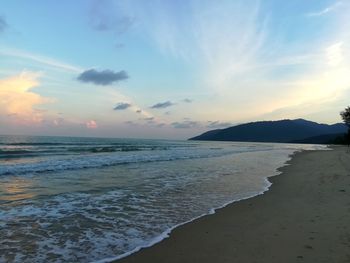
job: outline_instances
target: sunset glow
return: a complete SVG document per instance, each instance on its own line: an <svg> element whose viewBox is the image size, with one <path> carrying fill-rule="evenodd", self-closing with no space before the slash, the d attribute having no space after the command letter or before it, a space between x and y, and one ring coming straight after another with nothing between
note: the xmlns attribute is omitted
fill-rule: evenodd
<svg viewBox="0 0 350 263"><path fill-rule="evenodd" d="M44 1L34 6L25 1L7 1L2 4L0 18L2 22L0 52L0 134L16 132L22 134L76 135L111 137L187 138L211 128L220 128L239 123L260 120L274 120L284 118L308 118L318 122L329 123L339 122L338 112L346 106L350 98L350 36L348 32L350 8L349 2L327 0L306 2L301 0L285 3L276 0L247 2L243 1L188 1L184 2L170 1L65 1L58 3L48 3ZM18 2L23 8L18 11Z"/></svg>
<svg viewBox="0 0 350 263"><path fill-rule="evenodd" d="M13 122L15 126L16 125L31 125L36 123L40 123L43 119L43 115L45 111L35 107L43 104L50 103L50 99L43 97L36 93L31 90L40 84L37 80L38 74L28 72L24 72L19 75L0 80L0 110L4 117L7 117L9 122Z"/></svg>

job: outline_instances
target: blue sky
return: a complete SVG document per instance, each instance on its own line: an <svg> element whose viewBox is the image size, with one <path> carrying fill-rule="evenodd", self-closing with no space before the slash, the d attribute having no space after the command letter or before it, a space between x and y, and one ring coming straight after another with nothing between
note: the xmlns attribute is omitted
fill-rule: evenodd
<svg viewBox="0 0 350 263"><path fill-rule="evenodd" d="M161 138L186 138L207 130L249 121L291 118L304 118L326 123L340 122L339 112L350 103L350 31L350 5L349 1L309 0L281 1L277 0L253 1L236 0L224 1L131 1L110 0L96 1L11 0L2 2L0 8L0 134L23 134Z"/></svg>

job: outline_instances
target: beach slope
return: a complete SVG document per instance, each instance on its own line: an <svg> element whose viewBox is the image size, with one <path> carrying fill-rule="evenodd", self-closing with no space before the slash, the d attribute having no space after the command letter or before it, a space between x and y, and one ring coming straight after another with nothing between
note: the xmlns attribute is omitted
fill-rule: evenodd
<svg viewBox="0 0 350 263"><path fill-rule="evenodd" d="M175 229L168 238L150 248L144 249L118 261L118 263L145 262L159 263L186 262L190 263L203 262L251 263L255 262L260 263L316 262L320 263L343 262L350 262L350 155L345 147L336 147L330 151L308 151L295 154L288 166L281 168L282 174L268 179L273 183L270 190L263 195L235 203L217 211L214 215L209 215Z"/></svg>

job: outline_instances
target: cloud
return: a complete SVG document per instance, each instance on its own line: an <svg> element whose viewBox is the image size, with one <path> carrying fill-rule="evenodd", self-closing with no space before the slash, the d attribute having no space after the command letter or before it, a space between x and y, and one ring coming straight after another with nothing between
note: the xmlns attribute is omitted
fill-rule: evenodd
<svg viewBox="0 0 350 263"><path fill-rule="evenodd" d="M138 28L143 34L145 40L153 42L152 46L157 47L163 56L173 58L187 66L189 74L194 72L192 90L188 93L181 93L183 97L176 101L169 97L174 102L187 107L184 100L196 94L195 99L199 107L191 113L195 120L218 120L218 116L223 120L231 120L236 123L251 120L280 107L298 105L299 101L314 100L320 94L327 90L326 86L316 80L330 74L327 67L345 67L349 60L349 10L347 1L334 0L316 4L305 5L298 3L288 4L282 11L274 0L272 5L259 0L252 0L249 4L243 0L221 1L219 5L213 1L187 1L180 5L175 4L171 1L148 1L144 2L128 1L131 10L142 23L138 24ZM317 18L306 18L306 13L311 11L310 16L324 15L321 24L315 23ZM322 52L332 43L344 43L327 50L327 58ZM312 93L309 94L308 81L315 81L319 86L312 85ZM293 36L297 41L290 41L290 32L294 32ZM333 84L328 89L339 90L338 86ZM214 128L225 124L219 123L211 124ZM305 27L298 31L293 30L300 25ZM197 94L195 87L200 87L201 95ZM202 126L211 125L205 122ZM167 108L163 112L173 108Z"/></svg>
<svg viewBox="0 0 350 263"><path fill-rule="evenodd" d="M22 72L21 74L4 79L0 79L0 115L4 114L11 117L11 121L13 121L18 124L28 124L28 125L41 122L43 119L43 115L45 111L34 108L38 105L49 103L54 101L52 99L46 98L32 91L33 88L39 85L38 78L39 74L31 72Z"/></svg>
<svg viewBox="0 0 350 263"><path fill-rule="evenodd" d="M122 6L115 2L106 0L102 1L100 0L96 0L92 2L92 3L89 15L89 23L92 29L103 32L106 31L110 31L115 33L119 35L124 33L128 31L132 26L136 20L134 18L121 12Z"/></svg>
<svg viewBox="0 0 350 263"><path fill-rule="evenodd" d="M114 108L114 110L124 110L132 106L130 103L121 102L117 104Z"/></svg>
<svg viewBox="0 0 350 263"><path fill-rule="evenodd" d="M0 50L0 54L6 56L13 57L21 59L29 60L42 64L41 66L44 65L70 72L72 72L77 73L82 71L83 69L74 65L71 65L53 58L47 57L41 55L30 53L26 51L10 48L6 48L2 47Z"/></svg>
<svg viewBox="0 0 350 263"><path fill-rule="evenodd" d="M146 17L149 19L141 26L145 26L144 31L150 35L162 52L184 60L190 64L200 68L202 72L201 82L207 82L205 86L220 88L224 86L232 88L231 80L242 72L255 65L259 57L259 52L266 42L267 28L267 16L261 12L261 1L257 0L250 1L248 5L244 0L238 0L236 1L220 1L220 5L213 1L187 1L181 5L172 4L172 1L159 1L151 5L142 6L142 10L135 5L133 9L139 10L138 17ZM181 14L180 20L177 14ZM157 8L152 8L154 4ZM157 12L157 10L162 10L162 12Z"/></svg>
<svg viewBox="0 0 350 263"><path fill-rule="evenodd" d="M178 128L183 129L197 127L199 123L195 121L192 121L186 120L182 122L174 122L170 124L175 128Z"/></svg>
<svg viewBox="0 0 350 263"><path fill-rule="evenodd" d="M226 128L232 126L232 124L228 122L213 121L209 121L207 126L206 127L211 129L215 129Z"/></svg>
<svg viewBox="0 0 350 263"><path fill-rule="evenodd" d="M336 2L336 3L325 8L317 12L312 12L307 14L307 16L312 17L322 16L331 12L338 8L342 3L343 2Z"/></svg>
<svg viewBox="0 0 350 263"><path fill-rule="evenodd" d="M53 120L53 125L56 126L61 126L64 122L64 118L60 117L58 118L57 118Z"/></svg>
<svg viewBox="0 0 350 263"><path fill-rule="evenodd" d="M95 120L90 120L85 123L85 124L88 129L96 129L98 126Z"/></svg>
<svg viewBox="0 0 350 263"><path fill-rule="evenodd" d="M341 63L344 59L343 51L343 47L344 43L343 42L339 42L330 46L326 49L326 56L328 61L328 65L335 67L341 64Z"/></svg>
<svg viewBox="0 0 350 263"><path fill-rule="evenodd" d="M170 101L165 101L167 102L159 103L158 103L150 107L150 108L155 109L161 109L169 107L175 105L175 104Z"/></svg>
<svg viewBox="0 0 350 263"><path fill-rule="evenodd" d="M111 70L106 70L98 71L94 69L90 69L83 72L79 75L77 79L82 82L86 83L91 82L97 85L104 85L102 86L113 84L111 83L117 82L128 79L129 77L126 72L127 71L123 71L115 72Z"/></svg>
<svg viewBox="0 0 350 263"><path fill-rule="evenodd" d="M191 103L194 101L192 100L187 98L182 100L184 101L183 102L187 103Z"/></svg>
<svg viewBox="0 0 350 263"><path fill-rule="evenodd" d="M0 33L4 32L8 26L8 25L4 17L2 16L0 16Z"/></svg>

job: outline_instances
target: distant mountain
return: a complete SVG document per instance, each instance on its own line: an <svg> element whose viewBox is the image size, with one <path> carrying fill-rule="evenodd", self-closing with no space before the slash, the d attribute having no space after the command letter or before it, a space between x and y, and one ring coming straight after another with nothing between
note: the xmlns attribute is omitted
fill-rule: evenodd
<svg viewBox="0 0 350 263"><path fill-rule="evenodd" d="M289 143L293 143L306 144L304 143L313 144L346 144L346 138L345 133L341 133L337 134L327 134L311 137L309 137L304 139L292 141Z"/></svg>
<svg viewBox="0 0 350 263"><path fill-rule="evenodd" d="M235 141L258 142L274 142L287 143L291 142L298 143L327 143L331 140L335 139L338 136L347 132L347 127L341 123L334 124L332 125L322 124L302 119L297 119L295 120L263 121L242 124L224 129L211 130L200 135L192 138L189 140L201 140L224 141Z"/></svg>

